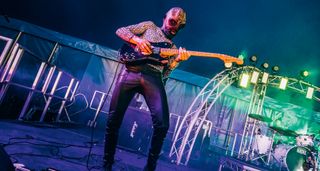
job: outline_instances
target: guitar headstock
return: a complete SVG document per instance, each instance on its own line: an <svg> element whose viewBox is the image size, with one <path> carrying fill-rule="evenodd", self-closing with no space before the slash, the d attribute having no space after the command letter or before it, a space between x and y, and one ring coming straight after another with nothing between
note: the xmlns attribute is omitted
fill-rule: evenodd
<svg viewBox="0 0 320 171"><path fill-rule="evenodd" d="M222 59L226 68L230 68L232 65L232 63L236 63L238 65L243 65L244 62L243 59L227 55L221 54L222 56L221 61Z"/></svg>
<svg viewBox="0 0 320 171"><path fill-rule="evenodd" d="M242 59L234 57L230 58L229 58L224 61L226 63L236 63L238 65L243 65L244 61Z"/></svg>

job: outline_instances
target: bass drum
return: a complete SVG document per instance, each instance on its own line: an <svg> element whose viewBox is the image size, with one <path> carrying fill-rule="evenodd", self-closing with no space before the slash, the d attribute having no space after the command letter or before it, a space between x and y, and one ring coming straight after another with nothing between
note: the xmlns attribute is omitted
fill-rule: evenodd
<svg viewBox="0 0 320 171"><path fill-rule="evenodd" d="M312 171L316 170L316 160L314 156L310 150L308 148L299 146L296 146L292 148L287 152L285 163L286 161L286 165L289 171L293 171L302 170Z"/></svg>
<svg viewBox="0 0 320 171"><path fill-rule="evenodd" d="M308 148L299 146L292 146L284 144L280 144L278 145L277 145L273 153L274 158L276 159L277 167L283 168L287 168L287 170L292 171L314 171L316 167L316 160L314 156L310 150Z"/></svg>
<svg viewBox="0 0 320 171"><path fill-rule="evenodd" d="M276 163L283 167L284 165L286 168L285 161L287 153L293 146L285 144L278 144L275 148L273 152L274 159L276 160Z"/></svg>

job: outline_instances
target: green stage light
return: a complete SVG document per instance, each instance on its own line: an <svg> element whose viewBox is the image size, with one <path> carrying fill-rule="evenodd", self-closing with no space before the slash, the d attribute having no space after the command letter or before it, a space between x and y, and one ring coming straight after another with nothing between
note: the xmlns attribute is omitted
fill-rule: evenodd
<svg viewBox="0 0 320 171"><path fill-rule="evenodd" d="M261 66L262 68L267 69L269 68L269 64L266 62L264 62Z"/></svg>
<svg viewBox="0 0 320 171"><path fill-rule="evenodd" d="M242 73L240 76L240 85L239 83L240 87L246 88L248 86L249 78L249 74L245 73Z"/></svg>
<svg viewBox="0 0 320 171"><path fill-rule="evenodd" d="M237 57L240 59L244 60L244 58L245 58L243 54L241 54Z"/></svg>
<svg viewBox="0 0 320 171"><path fill-rule="evenodd" d="M276 74L280 69L279 66L276 65L272 67L272 72L273 70Z"/></svg>
<svg viewBox="0 0 320 171"><path fill-rule="evenodd" d="M306 97L308 99L312 99L314 91L314 88L310 87L308 87Z"/></svg>
<svg viewBox="0 0 320 171"><path fill-rule="evenodd" d="M301 71L300 75L304 78L308 77L309 76L309 72L305 70L306 71Z"/></svg>
<svg viewBox="0 0 320 171"><path fill-rule="evenodd" d="M242 50L240 54L239 53L238 58L242 59L243 60L247 58L248 54L249 53L245 50Z"/></svg>
<svg viewBox="0 0 320 171"><path fill-rule="evenodd" d="M268 80L269 74L265 72L264 72L262 76L261 82L265 84L269 81Z"/></svg>
<svg viewBox="0 0 320 171"><path fill-rule="evenodd" d="M288 79L286 78L281 78L280 84L279 87L280 89L285 90L288 82Z"/></svg>
<svg viewBox="0 0 320 171"><path fill-rule="evenodd" d="M250 57L250 61L253 62L257 62L257 56L254 55Z"/></svg>
<svg viewBox="0 0 320 171"><path fill-rule="evenodd" d="M256 84L258 81L259 76L259 72L255 71L252 72L252 73L250 82L254 84Z"/></svg>

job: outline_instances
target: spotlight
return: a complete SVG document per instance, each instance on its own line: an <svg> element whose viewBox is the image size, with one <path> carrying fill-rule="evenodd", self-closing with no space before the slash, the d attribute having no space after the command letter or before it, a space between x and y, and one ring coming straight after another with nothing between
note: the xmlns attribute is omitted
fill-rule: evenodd
<svg viewBox="0 0 320 171"><path fill-rule="evenodd" d="M250 82L254 84L256 84L258 81L259 76L259 72L255 71L252 72L254 73L252 73Z"/></svg>
<svg viewBox="0 0 320 171"><path fill-rule="evenodd" d="M286 78L281 78L280 84L279 87L280 89L285 90L288 82L288 79Z"/></svg>
<svg viewBox="0 0 320 171"><path fill-rule="evenodd" d="M249 74L245 73L242 73L240 76L240 85L239 83L240 87L246 88L248 86L249 78Z"/></svg>
<svg viewBox="0 0 320 171"><path fill-rule="evenodd" d="M252 62L256 62L257 61L257 57L254 55L250 57L250 61Z"/></svg>
<svg viewBox="0 0 320 171"><path fill-rule="evenodd" d="M272 72L273 70L276 74L280 69L279 66L276 65L272 67Z"/></svg>
<svg viewBox="0 0 320 171"><path fill-rule="evenodd" d="M301 77L304 78L308 77L309 76L309 72L305 70L306 71L301 71L300 74Z"/></svg>
<svg viewBox="0 0 320 171"><path fill-rule="evenodd" d="M266 62L264 62L261 66L262 68L267 69L269 68L269 64Z"/></svg>
<svg viewBox="0 0 320 171"><path fill-rule="evenodd" d="M226 69L227 68L231 68L232 67L232 63L224 63Z"/></svg>
<svg viewBox="0 0 320 171"><path fill-rule="evenodd" d="M314 91L314 88L310 87L308 87L306 97L308 99L312 99Z"/></svg>
<svg viewBox="0 0 320 171"><path fill-rule="evenodd" d="M245 56L242 54L241 54L237 57L240 59L244 60Z"/></svg>
<svg viewBox="0 0 320 171"><path fill-rule="evenodd" d="M261 82L265 84L267 84L269 75L268 73L264 72L262 76Z"/></svg>

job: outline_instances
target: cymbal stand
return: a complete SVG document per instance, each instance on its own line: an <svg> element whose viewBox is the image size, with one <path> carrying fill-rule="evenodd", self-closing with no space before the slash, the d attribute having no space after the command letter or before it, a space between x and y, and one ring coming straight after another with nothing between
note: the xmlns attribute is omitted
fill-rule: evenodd
<svg viewBox="0 0 320 171"><path fill-rule="evenodd" d="M273 144L274 144L275 133L273 130L272 135L271 144L269 148L269 152L268 156L267 165L269 165L271 159L272 151Z"/></svg>

